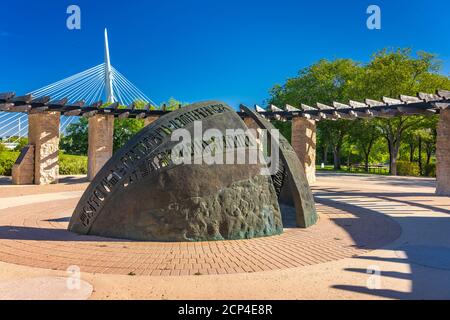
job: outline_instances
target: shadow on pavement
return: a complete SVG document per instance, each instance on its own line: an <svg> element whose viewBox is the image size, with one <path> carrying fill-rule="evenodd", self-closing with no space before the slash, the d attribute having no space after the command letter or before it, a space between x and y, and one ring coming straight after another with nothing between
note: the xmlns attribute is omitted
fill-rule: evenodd
<svg viewBox="0 0 450 320"><path fill-rule="evenodd" d="M63 176L59 178L59 183L62 184L76 184L87 183L89 182L87 176Z"/></svg>
<svg viewBox="0 0 450 320"><path fill-rule="evenodd" d="M59 179L59 184L66 184L64 185L75 184L87 183L89 182L87 176L60 176ZM0 186L13 186L12 182L12 178L7 176L0 176Z"/></svg>
<svg viewBox="0 0 450 320"><path fill-rule="evenodd" d="M450 217L423 217L407 216L405 217L395 217L395 220L408 230L417 230L418 235L416 239L417 243L392 244L383 247L384 250L392 250L397 257L393 258L387 258L375 256L359 256L353 258L368 260L368 266L375 265L374 261L407 264L410 272L406 273L390 270L380 270L381 284L378 289L372 289L367 286L347 285L333 285L332 288L371 295L384 298L401 299L449 299L450 295L450 239L444 242L440 239L448 239L445 235L450 229ZM351 212L356 215L366 214L377 215L382 214L377 211L338 201L318 198L317 202L326 202L326 205ZM383 288L383 277L387 277L402 280L410 281L411 285L409 292L400 291ZM343 271L354 273L367 274L368 279L372 274L365 269L359 268L347 268ZM441 212L450 213L448 210L443 210L439 207L423 206L427 209ZM360 240L348 228L342 226L354 239L357 244ZM375 196L378 194L371 194L357 193L358 196ZM339 196L344 197L350 195L345 192L340 192ZM410 205L420 206L419 202L411 202ZM385 198L390 201L395 199ZM377 228L382 226L371 226Z"/></svg>
<svg viewBox="0 0 450 320"><path fill-rule="evenodd" d="M0 226L0 239L13 240L38 241L56 241L91 242L132 242L129 240L116 239L93 236L84 236L73 233L68 231L64 229L44 228L25 227L9 226Z"/></svg>
<svg viewBox="0 0 450 320"><path fill-rule="evenodd" d="M375 199L379 199L385 201L394 202L414 206L433 211L448 214L450 214L450 209L446 209L439 206L427 205L428 204L420 203L422 202L427 202L422 200L419 202L416 201L400 199L406 197L426 197L431 199L441 197L434 194L426 193L402 192L404 193L391 192L387 193L369 192L368 193L362 192L333 191L328 191L320 189L322 191L314 192L314 195L318 197L323 196L334 196L363 197L367 197ZM450 197L448 207L450 208Z"/></svg>
<svg viewBox="0 0 450 320"><path fill-rule="evenodd" d="M0 185L12 185L12 181L11 177L1 176L0 177Z"/></svg>

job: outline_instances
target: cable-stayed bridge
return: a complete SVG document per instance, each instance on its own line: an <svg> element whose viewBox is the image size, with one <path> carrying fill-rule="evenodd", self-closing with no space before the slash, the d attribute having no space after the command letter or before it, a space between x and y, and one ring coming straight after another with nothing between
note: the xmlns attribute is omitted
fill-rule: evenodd
<svg viewBox="0 0 450 320"><path fill-rule="evenodd" d="M123 106L137 106L150 108L152 109L157 107L156 103L139 89L121 73L111 65L107 30L105 29L104 39L105 53L104 62L87 70L81 72L28 93L23 99L31 96L33 102L42 102L48 100L46 104L62 105L107 107L113 104L115 108ZM27 113L13 112L6 112L0 111L0 137L8 148L14 148L21 138L27 137L28 132L28 120ZM64 133L68 126L78 120L75 113L61 113L60 132Z"/></svg>

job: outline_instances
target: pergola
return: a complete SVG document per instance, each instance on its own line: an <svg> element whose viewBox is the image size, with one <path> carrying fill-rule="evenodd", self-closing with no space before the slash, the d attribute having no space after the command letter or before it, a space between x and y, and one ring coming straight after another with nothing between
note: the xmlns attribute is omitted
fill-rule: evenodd
<svg viewBox="0 0 450 320"><path fill-rule="evenodd" d="M28 131L29 145L22 152L13 170L13 181L18 184L33 183L37 184L56 183L58 175L59 120L61 115L85 117L89 119L89 166L88 175L91 180L112 155L113 131L113 119L144 119L146 126L170 111L166 110L154 110L152 103L140 108L133 103L124 108L120 102L111 103L105 107L102 100L86 106L83 101L68 103L69 99L52 100L50 96L35 98L31 95L17 96L13 93L2 93L0 97L0 111L28 113L29 126ZM257 112L267 119L282 119L292 122L292 144L305 169L309 183L315 182L316 125L316 121L381 117L385 118L398 116L421 115L440 115L437 142L437 194L450 196L450 91L438 90L435 94L419 93L415 96L402 95L396 99L384 96L380 101L367 99L363 102L354 101L342 102L333 102L332 106L321 103L311 106L302 104L297 107L287 105L283 108L271 104L268 110L255 106ZM245 120L248 115L240 110L239 115Z"/></svg>
<svg viewBox="0 0 450 320"><path fill-rule="evenodd" d="M398 99L383 97L381 101L367 99L363 102L351 101L345 103L333 102L332 106L318 102L314 107L302 104L297 108L287 104L284 109L271 105L269 111L256 105L256 111L267 118L282 118L290 120L295 117L303 117L307 119L318 121L324 119L332 120L380 117L384 118L405 115L429 115L438 114L449 106L450 100L450 91L444 90L438 90L436 94L418 93L416 97L412 96L401 95ZM69 116L75 116L92 117L96 115L112 115L120 119L132 118L139 119L156 116L161 116L171 111L153 109L154 104L148 104L143 108L132 104L124 108L120 102L114 102L105 107L102 100L86 106L84 101L68 104L68 98L54 100L49 96L35 98L30 94L22 96L16 96L14 92L9 93L0 93L0 111L37 113L48 112L58 112L62 115ZM240 112L241 117L245 114Z"/></svg>

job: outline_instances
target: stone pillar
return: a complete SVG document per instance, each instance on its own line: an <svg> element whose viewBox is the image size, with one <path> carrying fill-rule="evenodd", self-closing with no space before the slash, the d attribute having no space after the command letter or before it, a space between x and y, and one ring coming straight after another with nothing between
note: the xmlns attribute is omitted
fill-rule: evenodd
<svg viewBox="0 0 450 320"><path fill-rule="evenodd" d="M450 108L441 110L437 131L436 156L437 163L436 164L436 170L437 186L436 193L437 195L450 196Z"/></svg>
<svg viewBox="0 0 450 320"><path fill-rule="evenodd" d="M15 163L12 168L12 181L14 185L21 185L34 184L34 177L35 163L34 159L35 155L35 151L34 146L28 145L22 149L19 157Z"/></svg>
<svg viewBox="0 0 450 320"><path fill-rule="evenodd" d="M96 175L100 170L112 156L113 152L114 115L97 115L89 118L88 131L88 180L92 181Z"/></svg>
<svg viewBox="0 0 450 320"><path fill-rule="evenodd" d="M58 161L59 155L59 147L60 113L58 112L42 112L38 113L30 113L28 116L28 133L29 145L34 146L34 184L39 185L53 184L58 183L59 167Z"/></svg>
<svg viewBox="0 0 450 320"><path fill-rule="evenodd" d="M144 127L145 127L151 124L159 118L158 116L150 116L144 119Z"/></svg>
<svg viewBox="0 0 450 320"><path fill-rule="evenodd" d="M314 120L310 120L302 117L294 117L292 120L292 136L291 143L300 161L304 166L305 171L309 184L315 183L316 179L316 124Z"/></svg>

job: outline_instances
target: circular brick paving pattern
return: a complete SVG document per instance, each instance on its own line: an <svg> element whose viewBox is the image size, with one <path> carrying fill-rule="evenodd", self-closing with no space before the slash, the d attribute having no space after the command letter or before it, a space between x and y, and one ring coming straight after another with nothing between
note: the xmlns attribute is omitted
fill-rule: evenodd
<svg viewBox="0 0 450 320"><path fill-rule="evenodd" d="M78 266L82 272L133 275L165 276L246 273L283 269L312 265L359 255L393 241L400 235L400 228L397 223L383 215L350 213L335 206L317 204L321 219L318 224L308 229L287 228L281 236L243 240L190 243L136 242L88 236L79 236L66 231L70 217L78 199L69 199L57 201L38 203L0 210L0 260L9 263L56 270L66 270L72 266Z"/></svg>

